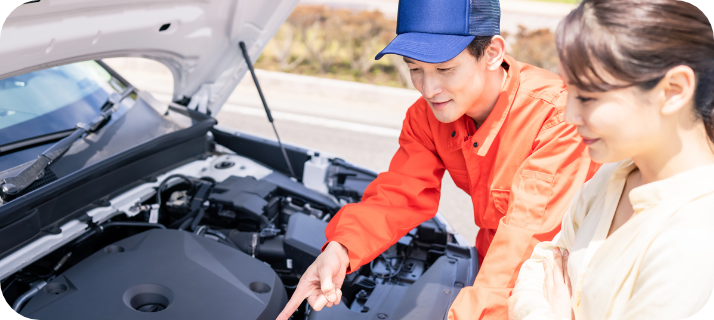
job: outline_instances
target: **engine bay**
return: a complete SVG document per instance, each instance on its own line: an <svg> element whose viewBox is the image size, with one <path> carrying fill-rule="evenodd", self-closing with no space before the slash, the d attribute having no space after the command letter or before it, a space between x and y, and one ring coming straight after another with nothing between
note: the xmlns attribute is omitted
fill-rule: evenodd
<svg viewBox="0 0 714 320"><path fill-rule="evenodd" d="M287 296L280 279L269 267L245 254L202 236L176 230L153 229L119 241L93 254L54 279L32 298L23 309L22 314L35 319L136 319L138 312L145 313L157 319L192 319L213 318L224 319L238 314L248 319L267 319L274 309L279 308L287 302Z"/></svg>
<svg viewBox="0 0 714 320"><path fill-rule="evenodd" d="M362 191L345 188L345 178L353 173L337 159L327 171L325 181L332 182L327 193L310 189L296 180L236 154L218 154L166 173L132 194L137 200L103 219L89 215L82 221L88 225L80 235L3 279L2 288L6 301L24 316L35 319L132 319L140 315L148 319L191 319L202 318L225 319L274 319L292 294L302 274L319 254L326 240L324 229L343 204L360 201ZM348 275L342 289L344 303L315 313L304 302L292 319L407 319L442 319L461 288L472 283L478 270L475 249L459 245L445 225L435 218L425 222L411 231L373 261Z"/></svg>

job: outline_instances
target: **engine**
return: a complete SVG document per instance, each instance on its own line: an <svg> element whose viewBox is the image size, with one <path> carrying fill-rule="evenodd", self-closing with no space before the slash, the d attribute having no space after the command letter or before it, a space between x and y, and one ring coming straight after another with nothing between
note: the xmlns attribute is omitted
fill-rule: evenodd
<svg viewBox="0 0 714 320"><path fill-rule="evenodd" d="M4 280L3 293L7 301L25 316L35 319L133 319L139 317L149 319L275 319L295 289L300 277L319 254L326 240L324 231L329 221L345 203L359 201L360 193L346 187L345 177L355 176L342 166L332 170L330 194L317 192L278 172L252 175L221 174L239 170L232 161L219 161L201 178L177 174L163 178L155 193L134 204L126 215L118 215L98 225L90 223L91 228L83 235ZM394 314L389 318L432 319L441 317L462 286L473 281L477 269L475 254L471 249L457 246L452 236L435 218L417 227L369 264L348 275L342 288L344 304L315 313L304 303L292 319L379 319L386 314ZM419 311L419 316L411 315L412 307L421 298L432 309ZM423 288L430 293L420 293L410 289Z"/></svg>
<svg viewBox="0 0 714 320"><path fill-rule="evenodd" d="M106 247L80 262L46 285L23 309L22 314L33 319L135 319L145 313L144 318L157 319L222 319L235 318L239 314L241 319L274 319L278 314L274 311L287 302L287 294L280 279L270 267L244 253L195 234L174 230L154 229L124 239Z"/></svg>

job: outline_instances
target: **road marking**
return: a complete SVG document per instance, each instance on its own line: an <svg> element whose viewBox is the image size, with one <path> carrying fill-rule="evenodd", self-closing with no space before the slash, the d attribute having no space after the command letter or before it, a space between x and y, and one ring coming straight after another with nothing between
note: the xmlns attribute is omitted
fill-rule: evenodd
<svg viewBox="0 0 714 320"><path fill-rule="evenodd" d="M398 138L400 134L400 130L396 129L352 122L311 116L279 111L271 111L274 119L324 127L328 128L375 135L380 136ZM235 105L225 103L220 112L227 112L257 117L265 117L265 111L261 109ZM163 103L167 103L171 100L171 96L162 94L151 93L154 98Z"/></svg>
<svg viewBox="0 0 714 320"><path fill-rule="evenodd" d="M400 134L401 130L397 129L357 123L339 120L318 117L298 114L280 111L271 111L274 119L304 124L324 127L328 128L387 137L398 138ZM223 112L227 112L249 116L266 118L265 110L261 109L235 105L229 104L224 104L219 113ZM170 95L155 93L150 93L154 98L163 103L167 103L172 100Z"/></svg>
<svg viewBox="0 0 714 320"><path fill-rule="evenodd" d="M400 130L396 129L344 121L297 114L279 111L271 111L274 119L324 127L329 128L369 134L387 137L399 137ZM221 108L221 112L228 112L250 116L265 117L265 111L261 109L226 104Z"/></svg>

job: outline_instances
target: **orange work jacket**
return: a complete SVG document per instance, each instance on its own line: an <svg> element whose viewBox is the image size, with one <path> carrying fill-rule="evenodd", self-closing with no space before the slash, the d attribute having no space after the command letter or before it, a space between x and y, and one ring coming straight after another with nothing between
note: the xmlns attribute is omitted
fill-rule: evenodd
<svg viewBox="0 0 714 320"><path fill-rule="evenodd" d="M559 232L562 218L571 199L584 182L600 167L590 160L587 149L574 127L564 122L567 92L561 79L555 74L506 57L503 65L508 75L495 107L477 131L472 119L466 116L452 123L442 123L437 120L424 99L420 98L408 110L399 139L400 147L393 158L388 171L380 174L367 188L360 203L345 205L330 222L326 230L327 241L336 241L348 248L351 271L372 260L421 223L434 217L439 207L441 183L444 171L448 170L456 185L471 195L474 211L474 220L479 229L476 242L481 267L473 286L463 288L449 311L449 319L507 319L507 301L522 263L529 258L535 245L540 242L550 240Z"/></svg>

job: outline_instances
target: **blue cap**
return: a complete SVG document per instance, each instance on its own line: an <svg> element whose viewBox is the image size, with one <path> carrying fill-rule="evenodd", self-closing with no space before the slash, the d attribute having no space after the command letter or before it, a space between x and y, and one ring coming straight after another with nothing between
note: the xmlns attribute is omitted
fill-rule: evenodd
<svg viewBox="0 0 714 320"><path fill-rule="evenodd" d="M441 63L452 59L462 52L476 36L494 36L500 34L500 5L499 0L400 0L399 4L397 24L397 37L393 39L391 43L374 58L380 60L385 54L396 54L427 63Z"/></svg>

